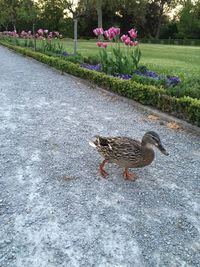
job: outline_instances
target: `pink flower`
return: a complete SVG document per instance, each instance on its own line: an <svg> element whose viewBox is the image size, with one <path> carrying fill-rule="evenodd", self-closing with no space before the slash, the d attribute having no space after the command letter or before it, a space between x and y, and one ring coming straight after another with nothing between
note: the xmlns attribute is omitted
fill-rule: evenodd
<svg viewBox="0 0 200 267"><path fill-rule="evenodd" d="M116 35L120 35L120 28L115 28Z"/></svg>
<svg viewBox="0 0 200 267"><path fill-rule="evenodd" d="M31 35L31 31L28 31L28 35Z"/></svg>
<svg viewBox="0 0 200 267"><path fill-rule="evenodd" d="M46 28L44 31L45 34L48 34L48 30Z"/></svg>
<svg viewBox="0 0 200 267"><path fill-rule="evenodd" d="M134 42L134 46L136 46L140 44L138 43L140 42L136 41Z"/></svg>
<svg viewBox="0 0 200 267"><path fill-rule="evenodd" d="M104 31L103 28L97 28L93 30L93 32L96 36L103 35Z"/></svg>
<svg viewBox="0 0 200 267"><path fill-rule="evenodd" d="M115 37L120 34L120 28L118 28L112 27L108 29L106 33L107 36L106 37L110 40L111 40Z"/></svg>
<svg viewBox="0 0 200 267"><path fill-rule="evenodd" d="M63 37L63 35L61 34L59 36L61 40Z"/></svg>
<svg viewBox="0 0 200 267"><path fill-rule="evenodd" d="M21 34L21 36L24 36L25 31L22 31Z"/></svg>
<svg viewBox="0 0 200 267"><path fill-rule="evenodd" d="M105 38L109 39L109 33L107 29L105 32L104 30L104 34Z"/></svg>
<svg viewBox="0 0 200 267"><path fill-rule="evenodd" d="M16 31L12 31L14 32L11 32L10 36L15 37L16 37L17 34Z"/></svg>
<svg viewBox="0 0 200 267"><path fill-rule="evenodd" d="M57 38L59 36L59 32L57 31L55 31L54 34Z"/></svg>
<svg viewBox="0 0 200 267"><path fill-rule="evenodd" d="M124 42L126 46L127 44L127 46L130 45L131 40L130 37L127 37Z"/></svg>
<svg viewBox="0 0 200 267"><path fill-rule="evenodd" d="M124 42L126 42L124 41L128 38L131 39L127 36L129 35L122 35L121 37L121 41Z"/></svg>
<svg viewBox="0 0 200 267"><path fill-rule="evenodd" d="M38 34L42 36L44 33L43 29L39 29L38 32Z"/></svg>
<svg viewBox="0 0 200 267"><path fill-rule="evenodd" d="M102 47L105 48L107 48L108 44L109 43L102 43Z"/></svg>
<svg viewBox="0 0 200 267"><path fill-rule="evenodd" d="M130 36L131 37L135 39L137 37L137 33L136 29L132 29L128 31L128 32Z"/></svg>
<svg viewBox="0 0 200 267"><path fill-rule="evenodd" d="M114 32L112 30L111 32L110 30L108 39L111 40L116 36Z"/></svg>
<svg viewBox="0 0 200 267"><path fill-rule="evenodd" d="M129 45L132 46L134 46L134 42L132 41L130 41Z"/></svg>
<svg viewBox="0 0 200 267"><path fill-rule="evenodd" d="M101 42L97 42L97 46L100 47L101 47L103 43Z"/></svg>

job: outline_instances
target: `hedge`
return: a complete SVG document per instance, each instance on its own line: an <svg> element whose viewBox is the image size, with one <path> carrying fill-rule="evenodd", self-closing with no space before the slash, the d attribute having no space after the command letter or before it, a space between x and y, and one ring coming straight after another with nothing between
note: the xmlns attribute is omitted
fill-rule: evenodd
<svg viewBox="0 0 200 267"><path fill-rule="evenodd" d="M5 43L0 40L0 44L1 44L22 54L33 58L37 60L55 68L59 70L73 75L82 78L86 79L100 86L104 87L113 91L123 96L130 98L143 104L155 107L163 111L185 120L194 124L200 127L200 100L189 97L184 97L178 98L169 96L165 94L165 90L154 86L149 85L145 85L132 81L122 80L118 78L114 77L101 73L82 68L78 64L70 62L60 58L56 57L50 56L24 48L17 46L13 46L9 44Z"/></svg>

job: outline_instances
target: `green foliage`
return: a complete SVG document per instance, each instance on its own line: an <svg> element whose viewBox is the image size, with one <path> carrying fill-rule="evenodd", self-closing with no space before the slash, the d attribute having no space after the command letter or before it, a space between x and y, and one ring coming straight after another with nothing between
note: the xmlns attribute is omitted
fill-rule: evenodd
<svg viewBox="0 0 200 267"><path fill-rule="evenodd" d="M43 11L41 15L41 18L43 22L43 28L47 28L53 30L59 30L60 24L63 18L63 13L64 7L63 9L62 1L58 0L42 0L40 2Z"/></svg>
<svg viewBox="0 0 200 267"><path fill-rule="evenodd" d="M34 46L33 39L22 39L11 37L6 37L8 36L1 38L4 42L14 45L19 46L30 48L33 48Z"/></svg>
<svg viewBox="0 0 200 267"><path fill-rule="evenodd" d="M166 79L163 79L157 80L150 77L140 76L142 75L133 74L132 79L132 80L142 84L149 85L153 85L159 87L166 87Z"/></svg>
<svg viewBox="0 0 200 267"><path fill-rule="evenodd" d="M98 64L100 61L100 59L98 55L95 55L91 56L87 56L83 57L83 61L86 63L93 65Z"/></svg>
<svg viewBox="0 0 200 267"><path fill-rule="evenodd" d="M6 29L10 23L12 26L12 30L16 30L16 24L18 13L19 4L19 0L0 0L0 26L3 25Z"/></svg>
<svg viewBox="0 0 200 267"><path fill-rule="evenodd" d="M20 19L24 22L35 22L37 19L40 13L40 11L38 7L34 1L32 0L20 0L20 3L17 9L17 15L18 19Z"/></svg>
<svg viewBox="0 0 200 267"><path fill-rule="evenodd" d="M183 5L183 6L179 14L178 33L178 37L183 38L199 38L200 34L200 1L196 1L196 3L194 3L190 0L187 0Z"/></svg>
<svg viewBox="0 0 200 267"><path fill-rule="evenodd" d="M132 47L125 47L125 49L121 49L120 44L121 43L114 43L114 44L111 49L111 52L108 52L107 49L103 48L98 48L100 49L99 53L100 57L100 61L102 65L103 72L104 72L108 74L118 73L123 74L132 74L134 69L137 69L141 56L141 52L138 46L134 48Z"/></svg>
<svg viewBox="0 0 200 267"><path fill-rule="evenodd" d="M82 64L84 61L84 59L81 54L77 53L78 54L74 55L73 54L66 57L63 55L62 54L62 59L63 59L70 62Z"/></svg>
<svg viewBox="0 0 200 267"><path fill-rule="evenodd" d="M98 85L102 86L115 92L121 95L135 100L143 104L153 106L159 108L159 109L177 116L178 117L186 120L200 126L200 100L186 96L179 98L166 95L166 91L164 89L156 87L152 85L147 85L141 84L135 81L129 81L121 80L117 78L101 73L82 68L77 64L72 63L62 59L58 57L48 56L41 53L35 52L31 50L16 46L11 45L0 40L0 43L17 52L33 58L49 65L57 69L82 78L87 79L93 82Z"/></svg>
<svg viewBox="0 0 200 267"><path fill-rule="evenodd" d="M60 41L56 42L54 42L50 39L44 39L46 40L42 40L42 44L40 50L40 51L45 53L47 52L51 52L57 54L61 54L65 51L64 50L62 43Z"/></svg>
<svg viewBox="0 0 200 267"><path fill-rule="evenodd" d="M175 87L168 88L167 93L173 96L180 97L187 96L191 96L189 97L200 99L200 78L196 77L192 77L194 78L184 81Z"/></svg>

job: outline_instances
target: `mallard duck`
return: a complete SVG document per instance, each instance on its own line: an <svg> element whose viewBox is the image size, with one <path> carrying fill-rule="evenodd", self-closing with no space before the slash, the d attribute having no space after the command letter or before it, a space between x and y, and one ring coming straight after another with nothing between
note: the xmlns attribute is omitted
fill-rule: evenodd
<svg viewBox="0 0 200 267"><path fill-rule="evenodd" d="M108 174L104 169L105 163L114 163L124 168L123 175L125 179L130 180L136 180L136 175L132 173L129 173L128 168L139 168L144 167L152 163L154 159L155 155L154 153L153 146L157 147L163 154L168 155L165 149L162 145L159 135L153 131L149 131L144 134L141 142L131 138L127 137L107 137L95 136L95 140L90 142L90 145L96 148L98 152L102 155L104 159L99 167L100 174L105 178Z"/></svg>

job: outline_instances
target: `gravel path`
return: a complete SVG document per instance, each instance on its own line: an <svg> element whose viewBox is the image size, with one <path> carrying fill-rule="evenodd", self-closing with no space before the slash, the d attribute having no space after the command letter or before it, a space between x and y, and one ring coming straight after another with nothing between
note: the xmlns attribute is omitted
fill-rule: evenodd
<svg viewBox="0 0 200 267"><path fill-rule="evenodd" d="M160 124L160 120L150 120L145 113L117 97L103 91L94 89L78 79L68 75L62 75L56 71L35 61L16 54L0 46L0 215L0 267L39 267L110 266L151 267L162 266L171 267L200 266L200 136L184 131L176 131ZM111 174L107 180L99 177L98 164L101 159L94 149L88 145L88 141L96 134L109 135L127 135L140 139L146 130L155 130L160 134L162 142L171 155L167 157L156 151L156 159L151 166L135 171L139 177L135 182L123 181L122 171L118 166L108 165L106 170Z"/></svg>

